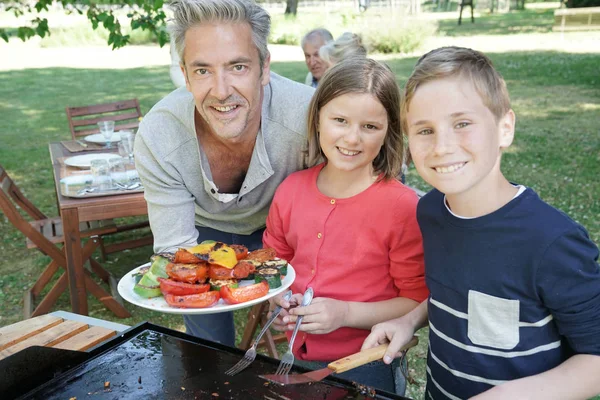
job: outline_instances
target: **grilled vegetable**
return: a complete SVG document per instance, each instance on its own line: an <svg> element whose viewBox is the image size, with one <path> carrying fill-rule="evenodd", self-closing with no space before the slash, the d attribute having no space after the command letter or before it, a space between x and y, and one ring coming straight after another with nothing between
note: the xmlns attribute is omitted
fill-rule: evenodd
<svg viewBox="0 0 600 400"><path fill-rule="evenodd" d="M281 279L281 274L277 268L266 267L262 267L256 271L255 276L255 282L258 283L265 281L268 283L270 289L281 287L282 284Z"/></svg>
<svg viewBox="0 0 600 400"><path fill-rule="evenodd" d="M133 288L134 292L140 296L145 298L149 298L156 297L161 295L159 284L156 276L149 270L141 277L141 278L137 284Z"/></svg>
<svg viewBox="0 0 600 400"><path fill-rule="evenodd" d="M269 291L269 287L268 282L264 281L257 284L236 288L230 288L225 286L220 289L221 298L228 304L238 304L257 299L266 295Z"/></svg>
<svg viewBox="0 0 600 400"><path fill-rule="evenodd" d="M167 278L168 276L166 272L166 267L169 263L169 260L167 258L160 256L155 256L152 261L150 268L150 272L152 272L154 276L162 278Z"/></svg>
<svg viewBox="0 0 600 400"><path fill-rule="evenodd" d="M243 279L247 278L249 274L254 272L254 265L238 264L232 269L231 269L216 265L210 265L209 274L209 278L212 279L222 280L225 279Z"/></svg>
<svg viewBox="0 0 600 400"><path fill-rule="evenodd" d="M147 286L139 283L134 286L134 292L141 297L146 298L151 298L161 296L162 293L159 285L149 286Z"/></svg>
<svg viewBox="0 0 600 400"><path fill-rule="evenodd" d="M211 291L203 293L180 296L169 294L165 294L164 297L167 304L173 307L184 308L206 308L212 306L218 302L220 297L220 293L216 291Z"/></svg>
<svg viewBox="0 0 600 400"><path fill-rule="evenodd" d="M193 283L204 283L208 275L209 268L206 263L190 264L181 264L169 263L166 268L166 272L168 276L172 279L180 282Z"/></svg>
<svg viewBox="0 0 600 400"><path fill-rule="evenodd" d="M278 260L273 260L263 263L263 266L272 268L276 268L279 270L280 274L284 276L287 275L287 269L288 263L286 260L280 259L276 259Z"/></svg>
<svg viewBox="0 0 600 400"><path fill-rule="evenodd" d="M172 262L176 263L193 264L203 262L203 260L199 258L194 254L185 249L178 249L176 253L175 254L174 261Z"/></svg>
<svg viewBox="0 0 600 400"><path fill-rule="evenodd" d="M175 257L175 254L170 252L159 252L161 253L157 253L150 257L152 262L157 256L163 257L167 259L171 262L173 262Z"/></svg>
<svg viewBox="0 0 600 400"><path fill-rule="evenodd" d="M216 264L228 268L233 268L237 263L237 259L235 250L229 246L221 242L206 243L201 244L187 250L190 254L191 253L198 258L212 264Z"/></svg>
<svg viewBox="0 0 600 400"><path fill-rule="evenodd" d="M139 283L139 282L143 276L150 268L151 267L142 267L144 268L139 268L136 272L132 274L133 279L134 277L134 282L135 284Z"/></svg>
<svg viewBox="0 0 600 400"><path fill-rule="evenodd" d="M204 293L209 291L211 285L205 284L195 284L180 282L175 281L171 279L158 278L160 289L163 295L167 294L178 295L176 296Z"/></svg>
<svg viewBox="0 0 600 400"><path fill-rule="evenodd" d="M226 286L230 287L231 288L236 288L240 287L236 279L209 279L210 290L213 290L220 291L221 287Z"/></svg>
<svg viewBox="0 0 600 400"><path fill-rule="evenodd" d="M248 249L246 246L235 244L229 246L235 251L235 252L237 260L241 260L247 257L248 253Z"/></svg>
<svg viewBox="0 0 600 400"><path fill-rule="evenodd" d="M276 257L276 253L274 249L270 248L265 248L261 249L255 250L249 253L246 259L249 260L258 261L256 262L262 263L273 259Z"/></svg>

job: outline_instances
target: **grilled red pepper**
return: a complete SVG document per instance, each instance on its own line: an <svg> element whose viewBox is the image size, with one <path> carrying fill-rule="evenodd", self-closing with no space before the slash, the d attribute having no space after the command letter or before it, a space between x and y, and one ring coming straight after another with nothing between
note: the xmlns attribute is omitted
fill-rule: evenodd
<svg viewBox="0 0 600 400"><path fill-rule="evenodd" d="M180 282L193 283L200 282L204 283L208 275L209 266L205 263L189 264L173 263L169 263L166 267L166 272L168 276L172 279Z"/></svg>
<svg viewBox="0 0 600 400"><path fill-rule="evenodd" d="M194 284L182 282L178 282L171 279L158 278L160 289L163 295L170 294L179 296L186 295L203 293L208 292L210 288L210 284Z"/></svg>
<svg viewBox="0 0 600 400"><path fill-rule="evenodd" d="M237 260L245 259L248 254L248 249L246 246L235 244L231 245L229 245L235 252L235 253Z"/></svg>
<svg viewBox="0 0 600 400"><path fill-rule="evenodd" d="M259 283L251 285L238 288L232 288L225 286L220 289L220 294L224 301L228 304L238 304L257 299L266 295L269 291L269 287L268 282L264 281Z"/></svg>
<svg viewBox="0 0 600 400"><path fill-rule="evenodd" d="M206 308L211 306L215 304L219 301L220 297L220 293L216 291L210 291L204 293L179 296L171 294L165 294L164 297L168 305L173 307L184 308Z"/></svg>
<svg viewBox="0 0 600 400"><path fill-rule="evenodd" d="M214 264L210 264L208 278L215 280L242 279L246 278L256 270L252 264L242 264L244 261L240 261L233 269L219 266Z"/></svg>

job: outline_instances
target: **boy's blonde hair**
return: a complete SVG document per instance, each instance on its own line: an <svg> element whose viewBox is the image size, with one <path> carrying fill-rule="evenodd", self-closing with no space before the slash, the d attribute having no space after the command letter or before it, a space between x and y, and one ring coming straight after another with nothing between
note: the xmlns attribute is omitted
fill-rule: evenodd
<svg viewBox="0 0 600 400"><path fill-rule="evenodd" d="M360 57L348 59L329 69L322 78L309 106L308 115L308 133L307 166L312 167L326 160L319 142L319 112L327 103L340 96L348 93L373 95L382 105L387 112L388 126L382 147L373 162L374 171L379 174L383 174L383 180L395 178L399 175L403 161L404 147L401 129L399 110L400 106L400 92L394 74L386 65L370 59Z"/></svg>
<svg viewBox="0 0 600 400"><path fill-rule="evenodd" d="M458 47L443 47L431 51L420 58L415 67L405 86L401 107L402 130L407 133L407 125L406 118L412 98L420 85L432 81L445 78L458 76L472 82L476 90L481 97L483 102L492 113L498 122L511 108L509 96L504 79L495 69L490 59L480 52L471 49Z"/></svg>

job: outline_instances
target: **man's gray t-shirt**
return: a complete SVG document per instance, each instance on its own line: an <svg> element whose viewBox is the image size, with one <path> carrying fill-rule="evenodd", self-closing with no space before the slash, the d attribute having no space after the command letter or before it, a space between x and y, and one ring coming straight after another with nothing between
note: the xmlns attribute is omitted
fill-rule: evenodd
<svg viewBox="0 0 600 400"><path fill-rule="evenodd" d="M306 119L309 102L314 92L312 88L271 73L269 84L265 86L261 115L261 123L248 171L239 194L220 194L213 182L206 156L200 147L195 131L194 118L195 104L192 95L184 88L177 89L156 104L144 118L136 135L135 148L136 166L145 188L145 198L148 204L149 219L154 238L154 252L172 251L180 247L190 247L196 244L197 234L196 225L236 234L249 234L264 227L267 214L276 188L291 173L301 169L306 139Z"/></svg>

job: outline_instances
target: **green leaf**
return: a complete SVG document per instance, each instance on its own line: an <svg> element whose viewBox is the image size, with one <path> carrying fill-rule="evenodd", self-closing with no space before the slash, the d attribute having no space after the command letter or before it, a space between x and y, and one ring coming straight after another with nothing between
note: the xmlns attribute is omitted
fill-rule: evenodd
<svg viewBox="0 0 600 400"><path fill-rule="evenodd" d="M0 37L3 39L7 42L9 41L9 37L5 30L6 29L0 28Z"/></svg>
<svg viewBox="0 0 600 400"><path fill-rule="evenodd" d="M37 24L36 31L37 35L41 37L42 38L44 38L46 34L50 34L49 28L47 19L43 19L38 21L38 26Z"/></svg>
<svg viewBox="0 0 600 400"><path fill-rule="evenodd" d="M35 30L29 27L18 27L17 30L17 36L24 41L25 41L34 36L35 36Z"/></svg>

